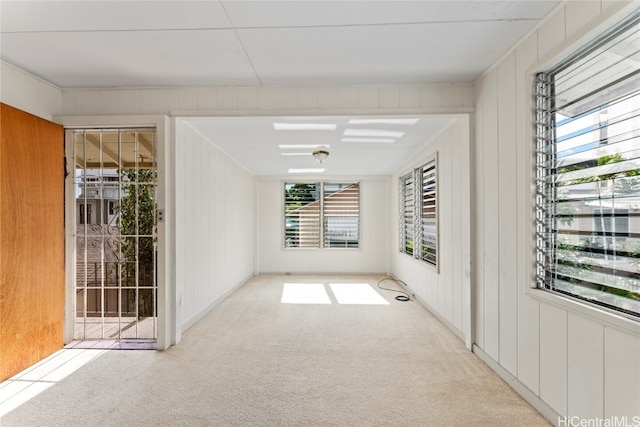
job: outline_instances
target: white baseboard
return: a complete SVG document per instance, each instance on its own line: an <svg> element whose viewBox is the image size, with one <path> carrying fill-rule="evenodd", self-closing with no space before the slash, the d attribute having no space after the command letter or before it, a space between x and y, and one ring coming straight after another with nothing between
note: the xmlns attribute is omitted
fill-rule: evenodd
<svg viewBox="0 0 640 427"><path fill-rule="evenodd" d="M260 272L255 275L259 276L319 276L318 275L331 277L332 276L387 276L387 274L383 272L378 273L366 272L338 272L334 271L330 272L322 271L309 271L297 272L293 271L281 272L275 272Z"/></svg>
<svg viewBox="0 0 640 427"><path fill-rule="evenodd" d="M554 426L557 426L560 418L560 415L528 388L509 372L486 353L481 348L474 344L473 347L473 353L498 375L508 385Z"/></svg>
<svg viewBox="0 0 640 427"><path fill-rule="evenodd" d="M414 292L409 288L408 288L415 299L420 304L443 324L455 335L464 343L465 341L465 337L463 333L444 317L439 313L424 300L419 296L414 294Z"/></svg>
<svg viewBox="0 0 640 427"><path fill-rule="evenodd" d="M425 300L415 293L416 292L403 282L396 278L396 277L392 275L387 277L389 277L396 281L401 287L405 288L408 293L431 314L435 317L443 324L453 333L464 343L465 342L465 338L464 334L449 321L436 310L425 301Z"/></svg>
<svg viewBox="0 0 640 427"><path fill-rule="evenodd" d="M243 280L241 280L238 284L231 288L218 298L206 307L199 313L181 325L181 335L185 333L186 331L197 323L213 309L238 289L255 276L252 274Z"/></svg>
<svg viewBox="0 0 640 427"><path fill-rule="evenodd" d="M473 343L471 351L492 370L508 385L554 426L557 426L560 418L559 414L543 401L534 393L507 370L494 360L477 345ZM444 325L464 343L465 339L464 334L419 296L409 287L401 282L397 282L420 304ZM392 279L397 280L394 276L390 276Z"/></svg>

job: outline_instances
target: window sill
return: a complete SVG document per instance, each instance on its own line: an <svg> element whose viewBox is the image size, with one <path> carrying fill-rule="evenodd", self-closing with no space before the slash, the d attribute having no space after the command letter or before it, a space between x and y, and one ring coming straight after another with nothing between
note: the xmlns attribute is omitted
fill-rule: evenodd
<svg viewBox="0 0 640 427"><path fill-rule="evenodd" d="M537 301L553 305L557 307L590 319L605 326L611 327L634 335L640 337L640 318L635 318L604 308L596 306L577 300L562 295L558 295L550 291L535 288L531 288L527 290L526 294Z"/></svg>
<svg viewBox="0 0 640 427"><path fill-rule="evenodd" d="M357 247L331 247L323 248L301 247L283 247L282 250L285 251L346 251L361 252L363 248Z"/></svg>

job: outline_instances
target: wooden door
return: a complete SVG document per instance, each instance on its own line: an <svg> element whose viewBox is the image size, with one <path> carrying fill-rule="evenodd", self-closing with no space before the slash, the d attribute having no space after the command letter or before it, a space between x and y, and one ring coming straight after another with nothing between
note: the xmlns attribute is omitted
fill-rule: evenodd
<svg viewBox="0 0 640 427"><path fill-rule="evenodd" d="M4 104L0 105L0 381L8 378L62 348L64 344L64 300L65 296L64 241L64 147L62 127Z"/></svg>

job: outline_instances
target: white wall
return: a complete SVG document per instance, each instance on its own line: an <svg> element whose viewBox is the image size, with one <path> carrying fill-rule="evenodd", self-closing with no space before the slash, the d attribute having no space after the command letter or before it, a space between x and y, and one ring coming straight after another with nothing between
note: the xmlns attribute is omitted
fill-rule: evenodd
<svg viewBox="0 0 640 427"><path fill-rule="evenodd" d="M468 113L473 109L473 84L459 84L387 85L373 85L345 87L221 87L114 89L66 89L62 91L62 115L66 117L93 116L114 117L159 114L173 116L178 124L181 117L198 116L254 116L337 115L398 114L402 115ZM209 308L226 295L224 289L232 290L236 279L224 283L219 290L207 290L205 284L189 280L190 271L184 267L192 261L181 254L193 254L193 245L200 244L190 221L178 218L180 211L184 215L196 215L184 210L190 200L198 201L194 194L187 200L179 188L188 182L175 177L176 188L167 188L169 195L177 197L176 203L167 205L167 215L171 224L172 208L176 210L176 232L169 235L183 240L168 248L170 255L175 251L176 263L175 283L167 283L169 291L175 289L175 300L168 301L169 309L177 318L170 335L170 342L179 342L181 330L196 322ZM347 258L328 254L322 257L323 271L337 271L336 266L344 267L343 271L364 272L386 272L387 258L381 255L377 242L386 237L388 221L381 220L378 212L375 220L363 219L363 226L369 230L373 228L371 224L380 224L375 233L368 231L363 242L367 247L366 252L360 251ZM175 171L183 173L191 160L197 162L201 159L189 151L188 157L177 158L188 153L181 153L182 127L176 126L175 137L167 140L168 147L175 142L176 159L167 158L168 163L176 162ZM364 186L367 194L366 203L379 203L375 210L383 209L389 203L382 198L380 179L367 180ZM242 251L245 259L251 258L252 267L259 270L264 263L260 256L269 253L259 246L253 254L249 249ZM261 271L292 271L292 266L283 267L283 257ZM219 275L226 268L239 270L239 277L249 274L247 265L237 266L232 263L216 270ZM309 253L292 261L300 271L308 271ZM232 239L218 238L214 242L213 252L225 260L220 247ZM172 182L173 165L167 164L167 177ZM213 203L225 194L220 193L210 197L209 203ZM264 239L250 242L253 247L265 243ZM168 264L168 278L174 276ZM265 197L261 190L257 188L259 197ZM186 179L194 180L196 175L189 175ZM266 224L267 231L275 225ZM263 222L259 229L265 230ZM212 171L204 170L204 175ZM204 295L205 300L197 300Z"/></svg>
<svg viewBox="0 0 640 427"><path fill-rule="evenodd" d="M176 125L175 159L175 266L178 324L184 331L199 319L213 306L252 276L254 271L255 206L254 177L222 152L210 141L187 124L178 121Z"/></svg>
<svg viewBox="0 0 640 427"><path fill-rule="evenodd" d="M473 106L473 84L459 84L389 85L370 85L358 87L218 87L139 89L67 89L63 91L63 115L99 115L168 114L182 116L209 115L213 116L300 115L391 114L461 113L471 111Z"/></svg>
<svg viewBox="0 0 640 427"><path fill-rule="evenodd" d="M14 107L47 120L52 120L53 116L61 114L62 109L62 93L61 89L26 72L3 61L0 61L0 102Z"/></svg>
<svg viewBox="0 0 640 427"><path fill-rule="evenodd" d="M392 177L391 188L391 214L387 225L391 230L391 237L389 245L390 269L393 275L407 284L415 293L419 300L452 328L470 346L471 342L469 293L470 289L470 194L469 186L470 172L469 154L470 140L468 116L463 116L456 119L447 129L434 139L426 143L424 148L405 165ZM422 165L436 153L438 157L438 220L439 224L438 243L438 269L399 251L398 200L398 181L399 177Z"/></svg>
<svg viewBox="0 0 640 427"><path fill-rule="evenodd" d="M533 254L532 244L531 159L529 73L548 66L586 41L588 33L594 34L614 22L612 14L624 15L626 1L567 1L476 82L476 99L471 85L413 85L312 88L210 88L95 90L64 90L60 101L58 89L3 62L1 101L45 118L57 115L184 114L197 111L204 115L365 114L469 113L476 106L470 132L475 138L471 147L471 176L465 177L466 150L457 143L464 130L449 129L420 153L425 157L437 149L440 156L440 273L397 252L396 175L385 190L390 197L383 201L382 181L364 181L363 191L375 196L371 204L388 205L389 213L382 228L387 235L389 271L412 286L420 298L466 340L474 339L477 353L527 397L539 400L545 414L590 417L634 416L640 414L640 325L531 289ZM253 225L258 226L258 270L290 271L289 261L308 263L313 254L295 260L280 251L281 238L266 238L280 222L280 181L251 177L191 129L178 129L176 144L176 273L181 325L188 326L211 305L253 273ZM378 271L383 269L360 256L358 270ZM474 305L466 311L470 262ZM219 186L228 179L245 190L231 194L230 189ZM474 330L466 330L469 313L474 313ZM239 231L242 245L228 247ZM332 254L322 259L323 267L332 267ZM471 231L466 217L471 200ZM231 200L244 207L232 212ZM370 222L367 206L362 227ZM419 166L419 158L403 169ZM204 156L217 167L206 167Z"/></svg>
<svg viewBox="0 0 640 427"><path fill-rule="evenodd" d="M343 182L360 181L360 247L356 249L283 249L283 205L284 181L295 182L291 177L257 177L257 223L258 273L376 273L387 274L388 233L388 217L389 197L388 186L389 178L385 176L364 178L340 177L322 177L317 180Z"/></svg>
<svg viewBox="0 0 640 427"><path fill-rule="evenodd" d="M548 67L629 12L621 9L627 2L572 1L564 4L476 82L475 142L473 152L475 202L473 206L475 238L473 268L475 291L475 339L478 354L507 377L515 379L526 393L543 403L538 407L555 423L554 415L579 417L589 419L640 415L640 323L575 303L533 288L532 187L531 74Z"/></svg>

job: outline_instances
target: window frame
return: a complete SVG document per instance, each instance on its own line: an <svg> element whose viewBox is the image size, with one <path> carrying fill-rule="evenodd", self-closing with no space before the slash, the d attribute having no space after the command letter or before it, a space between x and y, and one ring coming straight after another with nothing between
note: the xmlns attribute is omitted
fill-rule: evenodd
<svg viewBox="0 0 640 427"><path fill-rule="evenodd" d="M322 249L360 249L360 220L361 216L360 205L360 182L325 181L321 183L321 194L322 198L321 211L321 229ZM327 239L330 234L329 226L330 219L334 220L338 218L345 219L350 219L355 218L356 234L355 244L349 243L349 239L344 239L344 245L341 244L341 240L338 240L333 243ZM353 187L356 186L357 196L355 200L355 206L357 210L357 215L350 215L346 214L340 215L335 215L337 206L339 211L344 205L339 204L335 206L327 199ZM345 186L337 191L327 194L326 186ZM344 223L339 222L333 226L343 225ZM349 201L355 198L347 195ZM352 231L352 227L347 227L347 230Z"/></svg>
<svg viewBox="0 0 640 427"><path fill-rule="evenodd" d="M430 156L418 167L398 177L398 208L399 222L398 251L436 269L439 273L439 243L440 239L439 218L439 205L438 152ZM430 209L430 222L434 223L433 228L435 229L431 234L435 242L432 246L425 245L425 238L427 234L425 230L425 208ZM425 185L425 176L431 176L432 185ZM434 203L425 205L425 199L431 195ZM407 195L408 183L411 183L411 194ZM410 214L411 225L406 222L407 214ZM425 171L433 170L433 174L425 175ZM432 248L432 251L425 252L424 247ZM415 251L416 246L424 249ZM407 239L411 233L411 241ZM432 252L433 256L425 255ZM408 196L412 197L407 203ZM412 232L407 232L408 227ZM412 250L406 250L410 246Z"/></svg>
<svg viewBox="0 0 640 427"><path fill-rule="evenodd" d="M286 180L281 182L281 195L282 199L281 208L281 224L282 230L281 234L283 250L361 250L362 238L361 231L362 227L361 202L361 182L353 180L338 181L334 180ZM298 184L307 185L312 184L317 185L319 198L313 202L318 202L319 206L318 221L318 246L291 246L287 245L287 228L286 224L287 216L287 199L286 190L288 185L296 185ZM357 186L357 239L355 245L346 245L342 246L338 244L332 245L326 243L326 230L328 219L332 215L327 215L325 207L326 197L331 195L325 195L325 185L346 185L345 189L353 186Z"/></svg>
<svg viewBox="0 0 640 427"><path fill-rule="evenodd" d="M409 256L413 257L414 251L413 251L415 236L415 173L411 171L399 177L399 196L398 200L399 204L399 251ZM407 189L410 184L410 198L408 206L407 201L408 193ZM408 228L411 228L411 239L408 241ZM411 222L409 225L407 222L408 215L410 215ZM411 251L408 250L410 245Z"/></svg>
<svg viewBox="0 0 640 427"><path fill-rule="evenodd" d="M557 252L562 251L558 230L558 213L553 211L553 204L562 201L557 193L559 187L555 182L544 187L540 183L544 178L557 173L562 173L560 163L556 163L557 149L554 144L560 139L556 135L556 126L555 109L553 102L541 109L541 101L545 96L550 99L555 98L555 88L550 77L564 70L570 69L572 65L602 46L604 42L614 39L628 29L631 23L640 23L640 10L635 10L628 18L614 25L607 31L577 51L545 70L532 73L531 97L534 101L531 133L535 149L533 160L534 172L533 181L536 186L533 207L534 222L533 248L534 252L533 279L527 294L541 301L548 302L563 308L573 307L576 311L614 326L637 332L637 324L640 320L640 312L630 312L623 306L616 306L594 298L589 299L579 295L554 289L549 283L549 270L554 269L559 265ZM629 91L624 97L612 96L589 107L586 111L591 112L630 96L636 96L637 92ZM609 219L610 225L622 223L622 216L626 216L626 232L617 235L629 234L629 214L621 211ZM589 94L597 93L609 87L611 83L595 86ZM553 172L544 172L540 165L545 162L552 162ZM594 225L594 232L606 237L611 230L600 230ZM590 219L612 216L606 213L596 214L597 208ZM548 92L541 94L541 85L551 86ZM630 74L619 82L633 79ZM552 216L555 225L548 225ZM543 139L547 139L547 146L543 145ZM624 277L617 274L611 277ZM544 234L551 235L543 239ZM548 215L544 212L555 212ZM572 121L582 116L578 115ZM548 149L553 145L553 150Z"/></svg>
<svg viewBox="0 0 640 427"><path fill-rule="evenodd" d="M438 172L437 155L415 170L416 174L416 183L420 177L419 183L421 183L420 200L416 202L416 226L418 230L414 235L419 239L422 249L419 253L415 254L416 257L426 263L438 268L439 250L439 231ZM433 222L434 231L430 234L436 242L432 245L428 245L426 241L425 222ZM425 174L433 168L431 184L425 182L429 175ZM429 204L426 199L433 196L433 203ZM431 215L427 216L426 210L431 210ZM425 248L431 248L431 251L425 250ZM429 189L432 184L433 188ZM431 257L435 258L433 261Z"/></svg>
<svg viewBox="0 0 640 427"><path fill-rule="evenodd" d="M281 206L282 218L281 223L283 228L282 233L282 244L284 249L320 249L322 246L322 212L321 208L322 202L322 189L320 181L300 181L290 182L286 181L282 183L282 202ZM318 210L316 227L318 231L317 239L313 238L314 242L317 240L317 245L295 246L288 246L287 223L287 219L289 218L287 208L288 204L287 197L287 185L295 186L296 185L315 185L314 192L317 192L318 198L308 204L318 203ZM303 208L304 206L299 207Z"/></svg>

